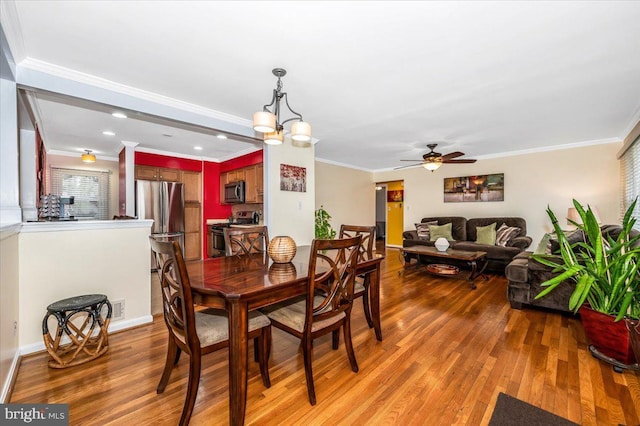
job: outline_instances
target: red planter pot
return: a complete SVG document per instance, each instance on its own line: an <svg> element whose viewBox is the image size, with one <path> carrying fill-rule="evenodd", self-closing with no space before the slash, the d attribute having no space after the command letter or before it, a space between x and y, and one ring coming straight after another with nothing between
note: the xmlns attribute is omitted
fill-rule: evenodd
<svg viewBox="0 0 640 426"><path fill-rule="evenodd" d="M630 334L631 345L635 354L637 362L640 363L640 320L636 320L626 319L626 324Z"/></svg>
<svg viewBox="0 0 640 426"><path fill-rule="evenodd" d="M626 366L636 366L636 358L631 345L630 333L624 320L614 322L615 317L595 311L584 304L579 310L581 320L588 338L591 343L599 353L613 359Z"/></svg>

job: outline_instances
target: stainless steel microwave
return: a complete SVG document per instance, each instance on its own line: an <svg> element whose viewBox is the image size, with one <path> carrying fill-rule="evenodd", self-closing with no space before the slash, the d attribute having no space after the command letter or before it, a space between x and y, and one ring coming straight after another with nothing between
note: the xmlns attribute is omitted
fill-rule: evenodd
<svg viewBox="0 0 640 426"><path fill-rule="evenodd" d="M225 184L224 195L224 203L229 204L236 204L245 202L245 182L243 181L234 182Z"/></svg>

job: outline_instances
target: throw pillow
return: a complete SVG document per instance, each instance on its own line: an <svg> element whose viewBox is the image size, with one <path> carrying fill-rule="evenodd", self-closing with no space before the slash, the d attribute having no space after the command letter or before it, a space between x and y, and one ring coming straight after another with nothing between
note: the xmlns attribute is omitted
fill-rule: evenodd
<svg viewBox="0 0 640 426"><path fill-rule="evenodd" d="M453 242L452 231L452 223L448 223L440 226L436 225L429 225L430 241L435 241L441 237Z"/></svg>
<svg viewBox="0 0 640 426"><path fill-rule="evenodd" d="M572 246L579 242L584 242L585 240L582 230L573 230L575 231L565 232L568 243ZM557 239L552 237L549 241L549 253L553 254L559 252L560 248L560 245Z"/></svg>
<svg viewBox="0 0 640 426"><path fill-rule="evenodd" d="M430 238L429 225L437 225L437 221L430 221L432 222L416 223L415 225L417 233L419 239L429 241Z"/></svg>
<svg viewBox="0 0 640 426"><path fill-rule="evenodd" d="M476 227L476 235L477 233L476 243L480 244L491 245L496 244L496 224L495 222L489 225L480 227Z"/></svg>
<svg viewBox="0 0 640 426"><path fill-rule="evenodd" d="M518 227L510 227L503 223L496 232L496 238L495 245L506 247L511 239L515 237L520 233L521 229Z"/></svg>
<svg viewBox="0 0 640 426"><path fill-rule="evenodd" d="M534 254L540 254L538 255L546 254L550 254L550 239L556 234L554 233L545 233L534 252Z"/></svg>

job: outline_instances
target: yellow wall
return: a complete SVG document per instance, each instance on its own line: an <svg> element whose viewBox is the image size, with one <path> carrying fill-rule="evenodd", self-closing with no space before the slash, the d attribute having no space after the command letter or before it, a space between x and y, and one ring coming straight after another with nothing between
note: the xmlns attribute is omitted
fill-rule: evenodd
<svg viewBox="0 0 640 426"><path fill-rule="evenodd" d="M404 229L404 202L387 202L387 245L398 246L402 246L402 233ZM387 191L400 190L404 190L404 182L402 181L393 182L387 183Z"/></svg>

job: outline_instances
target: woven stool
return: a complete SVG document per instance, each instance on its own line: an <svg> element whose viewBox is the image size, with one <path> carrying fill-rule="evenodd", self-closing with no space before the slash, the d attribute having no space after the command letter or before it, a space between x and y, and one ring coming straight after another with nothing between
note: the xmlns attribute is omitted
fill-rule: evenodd
<svg viewBox="0 0 640 426"><path fill-rule="evenodd" d="M94 294L73 297L55 302L49 305L42 326L45 346L51 357L48 363L49 367L56 368L64 368L82 364L98 357L107 352L108 348L108 327L112 313L112 307L106 295ZM53 315L57 321L57 328L54 339L49 332L48 319ZM105 305L107 306L107 313L105 319L101 314L102 310ZM62 344L63 334L69 338L71 342ZM82 321L81 325L77 327L78 319ZM76 319L76 324L72 321Z"/></svg>

